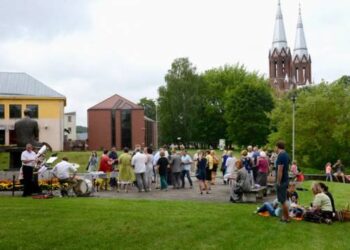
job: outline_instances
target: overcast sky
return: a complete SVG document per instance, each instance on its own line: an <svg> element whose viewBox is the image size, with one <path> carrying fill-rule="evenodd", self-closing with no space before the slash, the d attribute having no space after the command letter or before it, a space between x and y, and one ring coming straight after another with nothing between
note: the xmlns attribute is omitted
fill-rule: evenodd
<svg viewBox="0 0 350 250"><path fill-rule="evenodd" d="M79 125L86 125L87 109L95 104L116 93L137 103L141 97L156 98L159 85L164 85L164 76L175 58L187 56L200 72L227 64L243 63L250 70L255 70L267 76L268 68L268 51L271 46L277 4L276 0L147 0L0 0L0 71L17 72L26 72L67 97L66 112L77 111ZM334 80L345 74L350 75L350 0L301 0L303 21L308 48L311 55L313 76L316 82L323 78L328 81ZM298 0L281 0L288 43L293 50L296 29L298 10Z"/></svg>

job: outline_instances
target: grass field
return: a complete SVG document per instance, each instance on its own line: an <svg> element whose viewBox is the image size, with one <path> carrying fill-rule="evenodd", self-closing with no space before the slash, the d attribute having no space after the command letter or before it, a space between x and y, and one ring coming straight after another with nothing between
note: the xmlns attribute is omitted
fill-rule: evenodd
<svg viewBox="0 0 350 250"><path fill-rule="evenodd" d="M319 249L349 249L350 241L348 234L350 223L336 223L329 225L294 221L289 224L279 222L277 218L267 217L261 217L252 213L257 205L210 203L182 201L158 201L91 198L57 198L46 200L35 200L31 198L22 198L0 197L0 219L2 227L0 231L0 249ZM350 185L331 183L330 188L340 209L350 200ZM310 191L299 193L302 204L309 204L312 198ZM305 187L309 187L311 183L306 181Z"/></svg>

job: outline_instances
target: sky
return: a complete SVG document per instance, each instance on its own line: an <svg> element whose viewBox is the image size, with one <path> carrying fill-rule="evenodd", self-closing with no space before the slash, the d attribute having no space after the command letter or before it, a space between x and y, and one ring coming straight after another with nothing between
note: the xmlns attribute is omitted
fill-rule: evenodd
<svg viewBox="0 0 350 250"><path fill-rule="evenodd" d="M143 97L156 98L158 87L165 84L164 77L173 60L180 57L187 57L200 72L227 64L243 63L248 70L254 70L268 77L268 52L271 47L277 4L277 0L94 0L0 0L0 72L25 72L67 97L65 112L77 111L77 124L87 126L87 109L116 93L136 103ZM350 14L350 0L300 0L307 44L312 60L312 73L315 83L321 80L332 81L350 73ZM298 14L299 0L281 0L288 44L293 50Z"/></svg>

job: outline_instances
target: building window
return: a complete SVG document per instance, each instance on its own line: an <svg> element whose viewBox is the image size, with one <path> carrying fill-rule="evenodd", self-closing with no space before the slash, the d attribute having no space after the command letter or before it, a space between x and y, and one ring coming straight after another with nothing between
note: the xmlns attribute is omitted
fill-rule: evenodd
<svg viewBox="0 0 350 250"><path fill-rule="evenodd" d="M16 135L16 134L15 130L9 130L9 141L10 145L12 145L17 144Z"/></svg>
<svg viewBox="0 0 350 250"><path fill-rule="evenodd" d="M22 110L21 105L14 104L10 104L9 106L10 112L10 118L13 119L20 118L22 117L21 113L22 115Z"/></svg>
<svg viewBox="0 0 350 250"><path fill-rule="evenodd" d="M68 116L68 122L72 122L72 117L70 116Z"/></svg>
<svg viewBox="0 0 350 250"><path fill-rule="evenodd" d="M5 115L5 108L3 104L0 104L0 119L4 119Z"/></svg>
<svg viewBox="0 0 350 250"><path fill-rule="evenodd" d="M131 110L122 110L121 113L121 125L122 147L127 147L131 148L132 135L131 116Z"/></svg>
<svg viewBox="0 0 350 250"><path fill-rule="evenodd" d="M38 105L28 105L25 107L31 111L30 113L30 117L33 118L38 118L38 117L39 110Z"/></svg>
<svg viewBox="0 0 350 250"><path fill-rule="evenodd" d="M4 145L5 143L5 130L0 130L0 145Z"/></svg>

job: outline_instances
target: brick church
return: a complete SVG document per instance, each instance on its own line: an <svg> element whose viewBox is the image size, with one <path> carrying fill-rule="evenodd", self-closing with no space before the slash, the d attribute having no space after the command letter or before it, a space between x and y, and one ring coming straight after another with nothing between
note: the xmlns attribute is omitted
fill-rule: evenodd
<svg viewBox="0 0 350 250"><path fill-rule="evenodd" d="M308 85L312 83L311 72L311 58L307 48L303 25L301 14L301 9L299 6L299 11L295 41L293 53L288 46L282 13L280 0L279 0L277 10L273 38L272 46L269 52L269 74L270 84L276 89L281 92L285 92L291 89L294 89L300 86Z"/></svg>

